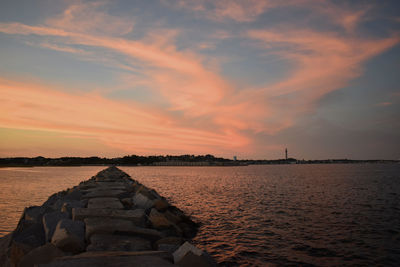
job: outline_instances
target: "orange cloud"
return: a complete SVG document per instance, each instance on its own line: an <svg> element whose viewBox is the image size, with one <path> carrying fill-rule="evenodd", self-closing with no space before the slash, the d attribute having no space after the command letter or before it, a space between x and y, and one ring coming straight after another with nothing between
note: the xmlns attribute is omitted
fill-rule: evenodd
<svg viewBox="0 0 400 267"><path fill-rule="evenodd" d="M209 131L201 129L182 127L177 120L153 109L149 110L137 103L122 103L108 100L96 94L69 94L54 90L44 85L18 82L0 79L0 100L2 104L0 108L0 122L2 126L7 128L54 131L73 135L86 136L90 139L98 140L103 143L127 152L147 154L151 151L165 152L174 151L181 153L207 153L211 151L228 150L232 148L246 145L249 141L244 137L229 131Z"/></svg>

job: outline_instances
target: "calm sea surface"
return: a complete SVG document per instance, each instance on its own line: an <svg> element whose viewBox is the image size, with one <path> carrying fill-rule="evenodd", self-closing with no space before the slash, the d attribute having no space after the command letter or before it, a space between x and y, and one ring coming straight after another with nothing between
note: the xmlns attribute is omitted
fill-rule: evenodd
<svg viewBox="0 0 400 267"><path fill-rule="evenodd" d="M202 226L194 242L200 247L205 249L221 263L228 266L307 265L337 266L342 265L373 265L400 266L400 164L362 164L358 165L277 165L234 167L120 167L139 182L155 189L177 206L193 216ZM75 185L91 177L105 167L37 167L33 168L0 168L0 236L13 230L25 206L42 204L51 194Z"/></svg>

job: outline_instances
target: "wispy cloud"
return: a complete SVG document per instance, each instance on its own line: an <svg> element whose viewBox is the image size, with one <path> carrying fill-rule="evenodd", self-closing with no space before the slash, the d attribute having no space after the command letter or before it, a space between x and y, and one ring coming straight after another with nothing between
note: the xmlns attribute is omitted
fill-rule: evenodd
<svg viewBox="0 0 400 267"><path fill-rule="evenodd" d="M251 91L249 99L263 99L257 104L261 107L267 103L272 115L280 118L281 122L277 121L281 126L274 129L282 129L288 127L295 118L301 115L314 110L316 102L325 94L346 86L349 81L362 74L362 64L369 59L399 43L400 39L396 36L378 40L371 40L342 37L334 33L320 33L309 30L289 30L277 32L264 30L253 30L248 32L249 37L259 41L259 45L271 53L274 53L291 61L294 67L291 74L284 80L273 85ZM286 110L282 107L291 107Z"/></svg>
<svg viewBox="0 0 400 267"><path fill-rule="evenodd" d="M282 5L285 5L277 1L263 0L264 1L254 0L222 0L218 1L202 0L182 0L180 1L162 1L167 5L185 9L188 10L199 13L204 16L208 18L216 21L231 20L239 22L249 22L253 21L260 15L266 11L267 9Z"/></svg>
<svg viewBox="0 0 400 267"><path fill-rule="evenodd" d="M234 133L221 131L209 131L192 127L188 128L180 126L179 121L154 109L150 110L138 103L131 102L127 103L112 101L94 93L86 94L70 94L54 90L43 84L23 83L8 80L0 79L0 98L2 102L0 120L2 127L19 129L48 130L77 135L83 135L124 151L138 151L146 154L150 151L176 151L182 153L188 153L196 151L206 152L217 148L222 150L237 146L243 146L248 142L245 138Z"/></svg>
<svg viewBox="0 0 400 267"><path fill-rule="evenodd" d="M392 102L379 102L381 103L376 103L375 106L377 106L384 107L389 106L393 104Z"/></svg>
<svg viewBox="0 0 400 267"><path fill-rule="evenodd" d="M72 4L61 14L47 19L46 24L59 29L74 32L102 35L122 36L132 31L134 27L134 22L132 18L120 17L112 16L106 12L109 2L102 1L88 2L83 2L79 1Z"/></svg>

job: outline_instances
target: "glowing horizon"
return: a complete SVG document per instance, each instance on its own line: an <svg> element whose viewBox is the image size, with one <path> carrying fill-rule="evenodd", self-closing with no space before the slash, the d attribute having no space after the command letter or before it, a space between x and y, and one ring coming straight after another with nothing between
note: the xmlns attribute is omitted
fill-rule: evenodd
<svg viewBox="0 0 400 267"><path fill-rule="evenodd" d="M0 157L25 156L90 156L111 157L132 154L148 155L161 154L210 154L231 158L234 154L240 158L277 158L282 156L286 147L294 158L369 158L400 159L400 121L400 90L396 73L399 67L400 43L398 3L388 1L385 6L378 1L365 5L350 2L340 5L330 1L288 1L284 2L242 0L228 1L177 1L161 0L156 3L105 1L74 1L40 2L24 7L12 1L2 3L0 26L0 56L3 62L0 67Z"/></svg>

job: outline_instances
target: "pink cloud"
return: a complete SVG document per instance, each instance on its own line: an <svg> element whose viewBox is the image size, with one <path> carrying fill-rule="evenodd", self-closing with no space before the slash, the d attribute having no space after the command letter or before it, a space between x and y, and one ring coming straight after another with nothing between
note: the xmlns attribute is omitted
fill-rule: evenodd
<svg viewBox="0 0 400 267"><path fill-rule="evenodd" d="M260 47L287 59L293 64L293 70L285 79L277 83L262 88L245 90L236 97L243 103L251 103L251 115L255 117L248 126L257 131L263 131L273 134L292 125L298 116L314 111L316 103L323 95L343 87L352 79L362 74L362 65L365 61L399 43L399 37L395 36L379 40L369 40L341 37L332 33L320 33L308 30L296 31L287 30L278 32L262 30L254 30L247 33L250 38L260 41Z"/></svg>
<svg viewBox="0 0 400 267"><path fill-rule="evenodd" d="M100 142L127 152L143 153L147 154L151 151L178 151L182 153L192 153L225 150L246 145L249 141L244 137L229 131L209 131L201 129L182 127L176 119L153 109L149 110L138 103L131 102L130 104L108 100L96 94L68 94L40 84L24 83L0 79L0 91L2 104L0 108L0 122L2 127L20 129L43 130L64 133L68 135L77 135L100 141Z"/></svg>

